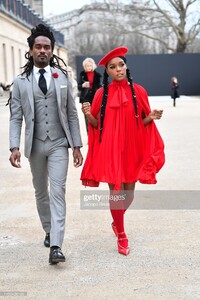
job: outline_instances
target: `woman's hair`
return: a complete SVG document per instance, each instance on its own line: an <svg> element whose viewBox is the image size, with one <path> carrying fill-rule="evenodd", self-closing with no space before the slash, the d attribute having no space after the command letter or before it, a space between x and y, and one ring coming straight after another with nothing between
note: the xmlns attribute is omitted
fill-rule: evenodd
<svg viewBox="0 0 200 300"><path fill-rule="evenodd" d="M171 79L172 84L173 82L177 82L178 84L178 80L177 77L173 76Z"/></svg>
<svg viewBox="0 0 200 300"><path fill-rule="evenodd" d="M104 123L105 111L107 102L108 92L108 77L109 77L105 69L104 73L103 82L103 93L101 106L100 113L100 143L102 139L103 123ZM137 125L138 125L138 107L135 93L131 75L130 72L130 71L127 67L126 72L128 81L130 84L130 86L132 94L133 103L135 112L135 116ZM126 58L120 56L120 57L126 64ZM106 67L107 69L107 66Z"/></svg>
<svg viewBox="0 0 200 300"><path fill-rule="evenodd" d="M91 63L92 65L92 70L93 72L96 68L97 67L95 62L94 59L88 57L85 59L84 60L82 64L85 71L86 71L86 65L87 63Z"/></svg>

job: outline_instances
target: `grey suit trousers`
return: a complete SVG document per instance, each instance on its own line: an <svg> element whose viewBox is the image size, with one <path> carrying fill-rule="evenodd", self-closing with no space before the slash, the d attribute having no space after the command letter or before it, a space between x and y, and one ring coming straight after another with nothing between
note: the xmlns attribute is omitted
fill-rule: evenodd
<svg viewBox="0 0 200 300"><path fill-rule="evenodd" d="M32 174L33 185L35 190L36 203L40 219L44 230L48 233L50 232L50 246L57 246L62 247L64 237L66 210L65 194L66 186L66 181L68 166L68 143L65 137L52 141L48 138L44 141L35 138L33 141L33 146L29 160Z"/></svg>

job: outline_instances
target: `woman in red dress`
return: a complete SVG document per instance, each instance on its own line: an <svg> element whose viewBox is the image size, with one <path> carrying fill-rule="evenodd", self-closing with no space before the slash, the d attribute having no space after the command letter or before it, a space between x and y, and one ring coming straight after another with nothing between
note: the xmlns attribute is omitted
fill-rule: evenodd
<svg viewBox="0 0 200 300"><path fill-rule="evenodd" d="M127 238L124 227L124 213L133 201L135 185L137 181L148 184L156 184L156 174L161 168L165 162L164 149L164 144L155 124L154 120L161 118L163 111L155 109L151 111L148 100L147 93L143 87L137 84L133 84L128 67L127 69L125 54L129 51L127 47L120 47L112 50L101 59L98 65L105 67L103 86L96 93L91 107L89 103L84 103L82 110L88 120L89 127L88 146L88 152L81 176L82 184L86 186L98 186L100 182L104 182L108 183L110 191L110 209L113 220L112 224L112 228L116 235L118 240L118 253L128 255L130 251ZM112 77L112 82L108 85L108 77ZM121 196L122 201L116 201Z"/></svg>

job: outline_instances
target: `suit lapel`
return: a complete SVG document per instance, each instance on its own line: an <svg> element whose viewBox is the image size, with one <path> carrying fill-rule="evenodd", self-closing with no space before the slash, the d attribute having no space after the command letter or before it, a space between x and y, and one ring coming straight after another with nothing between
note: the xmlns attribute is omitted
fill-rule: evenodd
<svg viewBox="0 0 200 300"><path fill-rule="evenodd" d="M34 104L33 89L33 85L32 80L33 82L33 77L32 72L28 78L26 76L25 80L25 84L28 95L28 100L29 100L32 111L34 112Z"/></svg>
<svg viewBox="0 0 200 300"><path fill-rule="evenodd" d="M54 81L56 92L58 106L60 109L61 105L61 95L60 82L59 77L55 78L52 76L53 81ZM58 72L53 68L51 68L51 72L52 74L54 73L58 73L59 75L59 72Z"/></svg>

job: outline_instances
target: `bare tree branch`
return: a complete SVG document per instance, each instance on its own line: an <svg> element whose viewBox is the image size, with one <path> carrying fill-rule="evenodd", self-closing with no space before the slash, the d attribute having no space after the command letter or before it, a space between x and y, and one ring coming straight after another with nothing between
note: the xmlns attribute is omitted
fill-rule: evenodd
<svg viewBox="0 0 200 300"><path fill-rule="evenodd" d="M142 35L154 40L157 40L167 47L167 49L176 52L184 52L186 49L188 44L191 44L200 33L200 17L191 19L191 12L188 10L191 10L192 6L194 7L193 12L193 16L195 13L195 8L198 13L200 7L199 0L167 0L163 1L155 0L149 0L139 4L135 10L139 14L141 18L145 19L145 23L143 23L143 28L140 33ZM167 27L171 29L171 33L176 39L176 46L174 47L166 44L166 41L162 41L154 35L154 31L157 23L158 28L162 26ZM143 31L147 28L151 33L147 34ZM134 6L134 1L130 1L130 5ZM170 40L173 41L173 38Z"/></svg>

